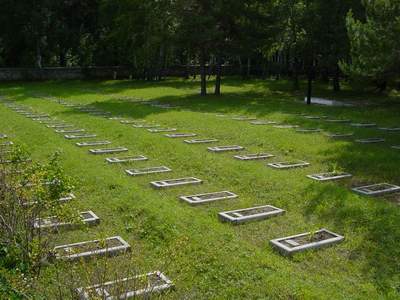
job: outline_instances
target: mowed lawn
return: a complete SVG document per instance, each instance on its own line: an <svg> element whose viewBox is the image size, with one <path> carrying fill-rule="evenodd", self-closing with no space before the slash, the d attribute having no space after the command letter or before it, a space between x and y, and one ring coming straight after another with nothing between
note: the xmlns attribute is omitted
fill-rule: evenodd
<svg viewBox="0 0 400 300"><path fill-rule="evenodd" d="M87 148L80 148L53 130L20 115L0 104L0 133L7 133L13 141L26 147L35 161L42 161L58 150L62 150L62 164L66 172L76 179L76 200L68 204L79 210L93 210L102 220L98 226L54 234L54 245L64 244L120 235L132 246L133 257L124 262L124 256L108 258L112 268L121 263L139 273L160 270L173 280L176 289L162 296L169 299L269 299L376 299L381 298L396 299L400 298L400 196L395 194L379 198L360 196L351 191L351 187L372 183L400 183L400 150L391 149L392 145L400 145L400 132L387 132L374 128L354 128L346 124L338 124L304 118L301 113L335 119L350 119L354 122L374 122L380 127L400 127L400 106L395 96L382 98L363 95L356 96L347 90L337 96L353 100L366 99L373 105L352 107L328 107L303 105L301 93L291 94L288 82L226 80L222 88L223 96L198 97L199 83L171 79L161 82L148 83L127 81L85 82L80 81L0 84L0 95L74 125L98 136L95 140L111 140L113 146L126 146L130 154L147 156L150 160L126 165L108 165L104 159L110 155L90 155ZM197 138L216 138L220 142L189 146L180 138L174 139L102 117L94 116L49 101L46 96L57 97L71 103L89 105L129 119L141 119L168 127L178 128L178 132L197 133ZM269 240L314 230L326 228L346 237L342 243L326 248L285 257L272 248ZM217 212L255 206L269 204L286 210L284 215L262 221L233 226L218 219ZM226 190L239 194L239 198L193 207L180 200L178 196ZM245 147L244 153L268 152L276 156L263 161L240 161L233 158L234 153L210 153L207 146L236 145ZM253 125L246 121L231 120L238 115L299 125L306 128L322 128L322 133L300 133L295 130ZM202 185L156 190L150 186L149 181L194 176L205 181ZM354 175L352 179L325 183L311 181L305 175L341 169ZM128 167L150 167L164 165L173 170L169 173L130 177L123 171ZM275 170L265 165L270 162L300 159L312 163L309 167L290 170ZM41 281L48 292L55 291L55 265L48 265L43 270ZM179 105L171 110L134 102L128 97ZM366 145L355 143L354 138L385 137L385 143ZM354 137L343 139L330 139L323 132L354 132ZM320 85L317 94L334 97ZM56 266L67 273L70 264ZM92 283L82 279L82 286Z"/></svg>

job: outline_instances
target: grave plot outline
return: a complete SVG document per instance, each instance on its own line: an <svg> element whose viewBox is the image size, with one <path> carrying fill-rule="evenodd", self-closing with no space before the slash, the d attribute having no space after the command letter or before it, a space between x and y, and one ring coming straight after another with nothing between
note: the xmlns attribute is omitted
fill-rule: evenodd
<svg viewBox="0 0 400 300"><path fill-rule="evenodd" d="M203 182L204 181L195 177L182 177L184 178L169 179L154 181L150 182L150 185L154 187L155 188L169 188L190 185L202 184Z"/></svg>
<svg viewBox="0 0 400 300"><path fill-rule="evenodd" d="M171 132L177 131L177 128L150 128L146 130L152 133L156 133Z"/></svg>
<svg viewBox="0 0 400 300"><path fill-rule="evenodd" d="M332 133L326 133L326 136L330 138L345 138L354 136L354 133L345 133L336 132Z"/></svg>
<svg viewBox="0 0 400 300"><path fill-rule="evenodd" d="M78 288L76 289L76 293L80 298L78 299L84 300L88 300L93 299L91 295L96 294L100 297L107 296L107 300L118 299L128 299L135 298L142 295L148 295L152 293L159 293L174 287L174 285L172 281L160 271L156 271L147 273L115 280L106 282L101 284L96 284L91 286ZM114 285L121 283L126 286L129 286L128 282L133 281L136 283L132 285L135 286L138 284L135 282L140 282L142 277L148 278L152 276L157 276L157 282L161 282L163 283L154 286L150 285L140 289L125 291L121 294L117 295L112 295L110 289Z"/></svg>
<svg viewBox="0 0 400 300"><path fill-rule="evenodd" d="M247 208L225 211L218 213L220 219L225 222L229 222L233 224L240 224L242 223L261 220L276 216L283 215L286 211L280 208L270 205L263 205ZM256 210L256 212L252 214L247 215L247 212L252 212L250 211ZM261 211L257 212L257 210L261 210L266 208L266 211Z"/></svg>
<svg viewBox="0 0 400 300"><path fill-rule="evenodd" d="M310 165L311 164L305 161L297 160L299 161L288 161L278 162L268 163L267 165L273 168L278 169L290 169L295 168L306 167Z"/></svg>
<svg viewBox="0 0 400 300"><path fill-rule="evenodd" d="M351 120L349 119L327 119L324 121L328 122L333 123L351 123Z"/></svg>
<svg viewBox="0 0 400 300"><path fill-rule="evenodd" d="M237 145L229 145L227 146L221 146L207 147L208 151L219 153L220 152L236 151L240 151L245 149L244 147Z"/></svg>
<svg viewBox="0 0 400 300"><path fill-rule="evenodd" d="M317 128L300 128L296 129L296 132L301 133L314 133L321 132L321 129Z"/></svg>
<svg viewBox="0 0 400 300"><path fill-rule="evenodd" d="M164 134L165 137L172 138L181 138L194 137L198 135L194 133L171 133L169 134Z"/></svg>
<svg viewBox="0 0 400 300"><path fill-rule="evenodd" d="M279 251L282 255L291 255L295 253L305 251L305 250L316 249L336 244L344 240L344 236L338 234L328 230L324 228L321 229L314 232L315 233L309 232L303 233L285 237L270 240L270 244ZM295 241L295 239L309 239L309 235L310 236L318 234L324 233L332 237L322 240L313 242L312 240L307 243L301 244ZM291 245L289 246L285 244Z"/></svg>
<svg viewBox="0 0 400 300"><path fill-rule="evenodd" d="M386 142L384 138L366 138L364 139L356 139L355 142L363 144L378 143Z"/></svg>
<svg viewBox="0 0 400 300"><path fill-rule="evenodd" d="M265 153L253 153L255 154L251 154L235 155L234 158L236 159L244 161L255 160L259 160L266 159L274 157L274 155L273 154Z"/></svg>
<svg viewBox="0 0 400 300"><path fill-rule="evenodd" d="M273 125L278 123L276 121L262 120L253 120L255 121L251 121L250 124L255 125Z"/></svg>
<svg viewBox="0 0 400 300"><path fill-rule="evenodd" d="M276 124L278 125L273 125L273 128L282 129L290 129L299 128L299 125L282 124L281 124Z"/></svg>
<svg viewBox="0 0 400 300"><path fill-rule="evenodd" d="M361 128L365 128L376 127L377 126L376 123L365 123L359 122L361 123L350 123L350 126L355 127Z"/></svg>
<svg viewBox="0 0 400 300"><path fill-rule="evenodd" d="M367 196L377 196L385 194L400 192L400 186L394 185L395 184L383 183L379 183L377 184L373 184L360 186L352 188L352 192L353 191L359 194ZM382 187L382 189L378 190L374 189L378 187Z"/></svg>
<svg viewBox="0 0 400 300"><path fill-rule="evenodd" d="M305 176L309 178L318 181L330 181L344 179L351 178L352 176L352 174L343 172L324 172L326 173L322 173L314 174L307 175Z"/></svg>
<svg viewBox="0 0 400 300"><path fill-rule="evenodd" d="M395 146L391 146L391 148L396 150L400 150L400 145L393 145Z"/></svg>
<svg viewBox="0 0 400 300"><path fill-rule="evenodd" d="M98 146L99 145L107 145L111 144L111 141L89 141L87 142L78 142L75 144L79 147Z"/></svg>
<svg viewBox="0 0 400 300"><path fill-rule="evenodd" d="M218 142L218 139L210 138L206 138L202 139L198 139L184 140L185 143L190 144L200 144L209 143Z"/></svg>
<svg viewBox="0 0 400 300"><path fill-rule="evenodd" d="M98 136L95 134L80 134L82 135L77 134L77 135L72 134L68 134L63 136L65 137L63 138L68 139L76 139L89 138L93 138Z"/></svg>
<svg viewBox="0 0 400 300"><path fill-rule="evenodd" d="M51 216L49 217L37 219L34 222L34 228L36 229L49 230L57 230L61 228L68 228L68 227L72 228L80 225L79 223L73 224L75 223L60 221L57 216ZM89 210L87 211L83 211L79 213L79 216L81 220L82 224L93 226L91 225L97 225L100 221L100 219L93 211Z"/></svg>
<svg viewBox="0 0 400 300"><path fill-rule="evenodd" d="M398 132L400 131L400 127L381 127L377 129L388 132Z"/></svg>
<svg viewBox="0 0 400 300"><path fill-rule="evenodd" d="M56 129L55 132L58 133L64 134L75 133L79 133L86 132L86 130L84 129Z"/></svg>
<svg viewBox="0 0 400 300"><path fill-rule="evenodd" d="M232 192L226 190L222 191L214 192L198 194L193 195L179 196L179 200L180 199L188 203L193 206L195 205L199 205L213 202L218 201L225 200L234 199L238 198L238 195Z"/></svg>
<svg viewBox="0 0 400 300"><path fill-rule="evenodd" d="M142 155L137 155L135 156L114 157L109 157L104 159L109 163L113 164L120 163L126 163L138 161L145 161L149 159L146 156Z"/></svg>
<svg viewBox="0 0 400 300"><path fill-rule="evenodd" d="M150 167L131 169L126 169L125 171L128 175L133 176L137 176L155 174L169 172L170 172L173 170L165 166L158 166L156 167Z"/></svg>
<svg viewBox="0 0 400 300"><path fill-rule="evenodd" d="M90 258L94 256L107 256L116 255L120 253L124 253L130 250L130 245L120 236L113 236L100 240L100 239L74 243L61 245L54 247L53 251L57 260L64 260L71 261L83 258L86 259ZM57 253L58 250L64 249L68 252L72 252L72 248L75 247L84 246L90 244L96 245L103 242L113 241L111 240L116 240L121 244L117 246L106 247L92 250L85 250L82 252L77 252L75 253L62 255Z"/></svg>
<svg viewBox="0 0 400 300"><path fill-rule="evenodd" d="M96 155L108 154L113 153L118 153L125 152L129 151L129 149L125 147L115 147L111 148L105 148L89 149L89 153Z"/></svg>

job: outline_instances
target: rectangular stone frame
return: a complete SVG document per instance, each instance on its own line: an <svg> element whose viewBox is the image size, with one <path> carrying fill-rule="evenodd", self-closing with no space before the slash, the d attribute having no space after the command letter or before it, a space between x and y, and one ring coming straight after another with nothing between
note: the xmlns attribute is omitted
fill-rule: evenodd
<svg viewBox="0 0 400 300"><path fill-rule="evenodd" d="M148 158L142 155L139 155L135 156L117 157L112 157L104 159L107 161L107 162L112 164L117 163L127 163L137 161L143 161L148 160Z"/></svg>
<svg viewBox="0 0 400 300"><path fill-rule="evenodd" d="M274 125L273 127L279 129L290 129L297 128L300 126L296 125L282 124L278 125Z"/></svg>
<svg viewBox="0 0 400 300"><path fill-rule="evenodd" d="M76 246L91 244L95 244L102 241L100 240L92 240L81 242L69 244L62 245L54 247L53 251L57 260L64 260L71 261L81 259L85 259L90 258L94 256L101 256L108 255L106 256L116 255L122 252L123 253L129 251L131 247L122 237L118 236L109 237L105 239L105 241L112 240L117 240L120 244L120 245L82 252L78 253L74 253L69 255L58 255L56 250L70 248Z"/></svg>
<svg viewBox="0 0 400 300"><path fill-rule="evenodd" d="M71 124L65 124L60 123L56 124L46 125L47 128L57 129L70 128L75 126Z"/></svg>
<svg viewBox="0 0 400 300"><path fill-rule="evenodd" d="M87 131L84 129L56 129L55 132L57 133L68 134L77 133L81 133Z"/></svg>
<svg viewBox="0 0 400 300"><path fill-rule="evenodd" d="M228 146L223 146L207 147L208 151L219 153L220 152L236 151L240 151L245 149L244 147L237 145L230 145Z"/></svg>
<svg viewBox="0 0 400 300"><path fill-rule="evenodd" d="M320 241L316 242L311 242L301 245L294 245L293 247L289 247L281 242L284 241L292 240L296 238L309 236L313 233L310 232L289 236L281 238L275 239L270 240L271 245L278 250L281 254L286 255L291 255L295 253L311 249L315 249L328 246L339 243L344 240L344 237L340 235L330 231L324 228L322 228L314 233L326 232L334 237Z"/></svg>
<svg viewBox="0 0 400 300"><path fill-rule="evenodd" d="M0 139L4 139L9 137L5 134L0 134Z"/></svg>
<svg viewBox="0 0 400 300"><path fill-rule="evenodd" d="M151 128L147 129L149 132L154 133L172 132L177 131L177 129L175 128Z"/></svg>
<svg viewBox="0 0 400 300"><path fill-rule="evenodd" d="M326 136L332 138L345 138L354 136L354 133L327 133Z"/></svg>
<svg viewBox="0 0 400 300"><path fill-rule="evenodd" d="M88 150L90 154L98 155L114 153L120 153L129 151L129 149L125 147L116 147L114 148L108 148L90 149Z"/></svg>
<svg viewBox="0 0 400 300"><path fill-rule="evenodd" d="M242 209L227 211L222 212L218 213L219 217L222 221L229 222L235 224L239 224L252 221L257 221L284 214L285 210L276 207L271 205L261 205L263 206L258 206ZM268 208L268 210L264 212L260 212L249 215L244 215L240 213L242 212L249 211L253 210L262 209L264 208ZM232 216L232 214L235 215L236 216Z"/></svg>
<svg viewBox="0 0 400 300"><path fill-rule="evenodd" d="M368 138L364 139L356 139L355 141L358 143L366 144L375 143L380 143L385 142L385 139L383 138Z"/></svg>
<svg viewBox="0 0 400 300"><path fill-rule="evenodd" d="M164 134L165 137L172 138L181 138L194 137L198 135L194 133L173 133L171 134Z"/></svg>
<svg viewBox="0 0 400 300"><path fill-rule="evenodd" d="M79 147L82 147L95 146L104 145L108 145L112 143L109 141L94 141L92 142L79 142L75 144Z"/></svg>
<svg viewBox="0 0 400 300"><path fill-rule="evenodd" d="M195 177L183 177L185 178L169 179L156 181L150 182L150 186L151 185L156 188L168 188L186 185L202 184L204 182L203 181ZM175 181L183 181L181 182L175 183L171 183Z"/></svg>
<svg viewBox="0 0 400 300"><path fill-rule="evenodd" d="M162 125L156 124L136 124L132 126L135 128L141 128L145 129L154 128L160 127Z"/></svg>
<svg viewBox="0 0 400 300"><path fill-rule="evenodd" d="M234 158L245 161L252 160L258 160L267 159L273 157L274 157L274 155L267 153L258 153L254 154L251 154L235 155Z"/></svg>
<svg viewBox="0 0 400 300"><path fill-rule="evenodd" d="M321 132L321 129L317 128L313 128L307 129L305 128L303 129L299 128L301 129L296 129L296 132L301 133L312 133Z"/></svg>
<svg viewBox="0 0 400 300"><path fill-rule="evenodd" d="M400 150L400 145L397 146L397 145L393 146L391 148L396 150Z"/></svg>
<svg viewBox="0 0 400 300"><path fill-rule="evenodd" d="M310 165L310 163L303 161L300 161L296 162L282 162L268 163L267 165L273 168L278 169L289 169L294 168L305 167Z"/></svg>
<svg viewBox="0 0 400 300"><path fill-rule="evenodd" d="M351 123L350 126L354 127L365 128L376 127L376 123Z"/></svg>
<svg viewBox="0 0 400 300"><path fill-rule="evenodd" d="M190 204L191 205L199 205L203 204L217 201L222 200L233 199L238 198L238 195L232 192L228 191L217 191L219 192L205 193L192 195L182 196L178 197L182 200ZM211 196L210 198L206 199L199 199L197 200L195 199L203 196ZM223 196L219 196L215 194L225 194L224 193L227 195ZM213 198L212 195L216 195Z"/></svg>
<svg viewBox="0 0 400 300"><path fill-rule="evenodd" d="M333 123L349 123L352 121L349 119L327 119L324 121L328 122Z"/></svg>
<svg viewBox="0 0 400 300"><path fill-rule="evenodd" d="M68 222L62 222L58 221L56 216L53 216L41 219L36 219L34 223L34 228L38 229L47 230L56 230L63 227L74 227L74 225L78 225L80 224L75 224ZM90 210L88 211L84 211L79 213L81 219L84 224L89 225L96 225L100 222L100 218L92 211ZM42 224L42 220L46 221L44 222L46 223ZM88 214L90 216L84 216Z"/></svg>
<svg viewBox="0 0 400 300"><path fill-rule="evenodd" d="M76 139L89 138L93 138L98 136L95 134L85 134L79 135L67 134L69 135L64 135L64 138L69 139Z"/></svg>
<svg viewBox="0 0 400 300"><path fill-rule="evenodd" d="M144 175L162 173L169 172L173 171L171 169L165 166L160 166L156 167L150 167L135 169L126 169L125 171L128 175L133 176L137 176Z"/></svg>
<svg viewBox="0 0 400 300"><path fill-rule="evenodd" d="M395 185L386 183L378 183L380 184L376 184L361 186L353 188L351 190L362 195L371 196L376 196L389 193L400 192L400 186ZM385 186L387 187L377 191L375 190L369 189L373 187L377 187L379 186Z"/></svg>
<svg viewBox="0 0 400 300"><path fill-rule="evenodd" d="M400 131L400 127L381 127L377 129L390 132L396 132Z"/></svg>
<svg viewBox="0 0 400 300"><path fill-rule="evenodd" d="M278 123L274 121L262 120L254 120L256 121L251 121L250 124L255 125L273 125Z"/></svg>
<svg viewBox="0 0 400 300"><path fill-rule="evenodd" d="M218 142L218 140L216 139L211 138L207 139L198 139L184 140L185 143L190 144L200 144L207 143Z"/></svg>
<svg viewBox="0 0 400 300"><path fill-rule="evenodd" d="M314 174L306 175L306 177L307 177L314 180L321 181L327 181L338 180L352 177L352 174L342 172L337 174L333 172L328 172L324 173Z"/></svg>
<svg viewBox="0 0 400 300"><path fill-rule="evenodd" d="M232 120L241 121L253 121L257 120L257 118L251 117L242 116L240 117L233 117Z"/></svg>
<svg viewBox="0 0 400 300"><path fill-rule="evenodd" d="M169 289L173 289L174 285L172 281L162 273L158 271L148 273L134 276L107 282L86 287L78 288L76 289L76 293L80 300L91 300L93 295L97 295L99 298L104 299L110 300L115 299L131 299L146 295L145 299L147 299L149 294L155 293L159 293ZM112 295L110 290L107 289L113 286L113 285L127 282L132 281L136 282L140 280L145 277L147 278L154 275L158 277L158 282L163 282L153 286L148 286L145 288L134 290L124 290L122 294L118 295ZM134 286L137 284L133 284Z"/></svg>

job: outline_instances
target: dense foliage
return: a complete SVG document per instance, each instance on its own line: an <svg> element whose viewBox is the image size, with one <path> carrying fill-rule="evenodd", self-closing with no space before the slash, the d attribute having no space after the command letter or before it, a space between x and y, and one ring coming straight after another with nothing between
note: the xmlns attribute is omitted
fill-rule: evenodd
<svg viewBox="0 0 400 300"><path fill-rule="evenodd" d="M159 79L164 69L179 65L198 65L202 78L202 95L206 94L206 73L210 71L217 75L215 93L219 94L221 64L232 64L245 77L251 74L281 76L289 76L293 79L294 87L298 89L298 76L307 75L310 81L317 75L326 80L331 79L334 90L340 90L339 79L343 72L356 80L368 78L383 90L388 82L399 77L399 4L397 0L336 0L332 1L312 0L245 0L241 1L227 0L44 0L25 1L20 0L2 0L0 16L0 67L87 66L121 65L131 67L134 78Z"/></svg>

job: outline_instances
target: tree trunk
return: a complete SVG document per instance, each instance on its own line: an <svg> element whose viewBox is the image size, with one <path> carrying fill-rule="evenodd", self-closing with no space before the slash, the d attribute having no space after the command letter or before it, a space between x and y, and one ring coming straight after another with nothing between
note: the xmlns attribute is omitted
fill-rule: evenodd
<svg viewBox="0 0 400 300"><path fill-rule="evenodd" d="M307 96L307 105L309 105L311 104L312 90L313 72L312 67L310 67L308 73L308 79Z"/></svg>
<svg viewBox="0 0 400 300"><path fill-rule="evenodd" d="M66 61L66 55L64 50L63 48L60 52L59 61L59 65L62 67L66 67L67 62Z"/></svg>
<svg viewBox="0 0 400 300"><path fill-rule="evenodd" d="M206 78L206 67L205 63L206 59L205 55L205 51L206 50L202 49L200 55L200 66L201 84L201 90L200 94L201 96L205 96L207 95Z"/></svg>
<svg viewBox="0 0 400 300"><path fill-rule="evenodd" d="M249 57L247 60L247 70L246 77L248 78L250 77L251 69L251 60Z"/></svg>
<svg viewBox="0 0 400 300"><path fill-rule="evenodd" d="M218 96L222 95L221 94L221 81L222 65L222 61L220 56L218 55L216 59L216 74L215 89L214 94Z"/></svg>
<svg viewBox="0 0 400 300"><path fill-rule="evenodd" d="M333 90L336 92L340 91L340 69L338 64L336 64L335 72L333 80Z"/></svg>
<svg viewBox="0 0 400 300"><path fill-rule="evenodd" d="M297 91L298 90L300 89L299 82L299 64L298 59L296 56L294 59L293 72L292 77L293 75L293 89Z"/></svg>
<svg viewBox="0 0 400 300"><path fill-rule="evenodd" d="M38 39L36 45L36 64L37 68L42 68L42 61L41 44L41 37L38 37Z"/></svg>

